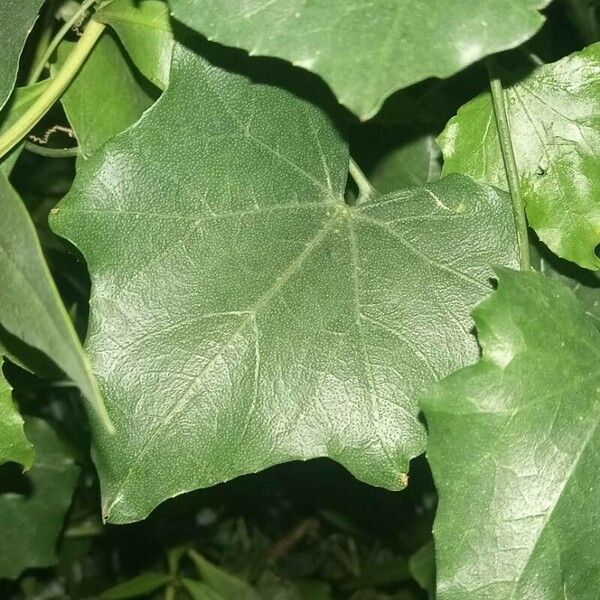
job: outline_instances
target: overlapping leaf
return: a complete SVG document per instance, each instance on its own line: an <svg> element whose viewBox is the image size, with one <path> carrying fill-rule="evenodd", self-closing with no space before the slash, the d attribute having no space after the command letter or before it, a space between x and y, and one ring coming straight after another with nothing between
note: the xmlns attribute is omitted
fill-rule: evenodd
<svg viewBox="0 0 600 600"><path fill-rule="evenodd" d="M434 531L437 563L437 599L442 600L483 600L576 598L583 600L596 598L600 583L596 549L600 541L599 500L600 472L600 335L571 292L558 281L538 274L499 270L499 289L474 312L483 356L480 362L447 378L423 404L430 432L428 453L440 498Z"/></svg>
<svg viewBox="0 0 600 600"><path fill-rule="evenodd" d="M208 60L177 46L168 90L137 124L105 146L82 167L71 192L54 213L53 227L84 251L92 276L91 322L87 346L118 433L112 438L95 429L95 459L101 477L105 517L117 523L143 518L163 499L288 460L327 456L338 460L364 481L396 490L404 486L409 459L423 451L424 433L415 397L426 385L478 357L468 311L489 292L490 263L516 264L514 228L508 196L457 176L427 187L384 196L353 208L342 200L348 168L348 149L330 118L312 103L265 81L281 81L276 61L247 59L237 51L228 59L212 44L203 48ZM248 76L228 72L214 63L228 60Z"/></svg>
<svg viewBox="0 0 600 600"><path fill-rule="evenodd" d="M16 578L27 568L47 567L57 561L56 546L79 474L79 469L72 457L70 450L47 423L40 419L29 418L25 425L25 433L34 446L36 460L30 471L11 480L3 479L3 492L0 496L0 577Z"/></svg>
<svg viewBox="0 0 600 600"><path fill-rule="evenodd" d="M10 100L5 106L0 114L0 135L9 129L34 103L45 90L48 85L50 80L48 79L34 84L22 87L16 88ZM21 143L7 155L1 157L0 164L0 169L9 176L20 154L23 144Z"/></svg>
<svg viewBox="0 0 600 600"><path fill-rule="evenodd" d="M47 267L34 227L23 203L2 172L0 172L0 203L2 207L2 218L0 222L0 271L2 278L0 289L0 324L9 332L31 346L43 352L71 377L103 420L108 423L103 402L90 368L89 361L83 350Z"/></svg>
<svg viewBox="0 0 600 600"><path fill-rule="evenodd" d="M20 57L27 37L35 22L39 11L45 0L3 0L0 4L0 24L2 32L2 52L0 52L0 109L4 106L11 94L16 81Z"/></svg>
<svg viewBox="0 0 600 600"><path fill-rule="evenodd" d="M117 41L110 35L104 35L93 50L82 68L61 99L67 116L77 138L80 149L84 157L88 157L104 143L134 123L151 104L153 100L136 79ZM59 48L58 55L59 68L73 48L75 43L63 42Z"/></svg>
<svg viewBox="0 0 600 600"><path fill-rule="evenodd" d="M0 465L10 461L22 464L24 467L29 468L33 461L33 450L32 446L25 436L23 428L23 420L18 411L14 403L12 396L12 389L4 377L2 370L2 358L0 355Z"/></svg>
<svg viewBox="0 0 600 600"><path fill-rule="evenodd" d="M340 101L363 119L370 118L378 111L386 97L394 91L430 77L447 77L487 55L519 45L533 35L544 21L537 10L548 4L548 0L506 0L500 3L495 0L446 0L442 3L429 0L319 0L310 2L296 0L169 0L176 18L215 41L248 50L252 54L277 56L316 73L324 78Z"/></svg>
<svg viewBox="0 0 600 600"><path fill-rule="evenodd" d="M600 43L552 64L542 66L506 90L510 127L529 221L540 237L555 253L584 267L592 269L600 269L600 260L594 251L600 240ZM490 95L486 94L465 105L449 123L440 141L445 160L444 173L461 172L478 180L508 189Z"/></svg>
<svg viewBox="0 0 600 600"><path fill-rule="evenodd" d="M115 30L133 61L143 74L156 86L164 90L168 84L173 41L167 5L164 0L113 0L95 13L94 18L110 26Z"/></svg>
<svg viewBox="0 0 600 600"><path fill-rule="evenodd" d="M397 190L401 188L410 187L432 182L440 178L441 170L440 152L434 138L429 135L423 135L411 140L384 156L375 166L371 172L369 178L374 188L381 193L385 193Z"/></svg>

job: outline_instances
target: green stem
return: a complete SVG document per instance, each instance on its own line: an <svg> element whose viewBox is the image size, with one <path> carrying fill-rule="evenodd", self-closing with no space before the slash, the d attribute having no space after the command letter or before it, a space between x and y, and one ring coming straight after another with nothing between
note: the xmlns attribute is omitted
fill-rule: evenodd
<svg viewBox="0 0 600 600"><path fill-rule="evenodd" d="M492 59L488 59L487 65L494 109L496 122L510 193L512 200L520 258L520 270L527 271L531 269L530 252L526 214L520 184L518 170L510 130L504 92L501 81L495 70Z"/></svg>
<svg viewBox="0 0 600 600"><path fill-rule="evenodd" d="M164 599L167 600L175 600L176 596L176 590L174 585L173 584L169 584L165 589L164 594Z"/></svg>
<svg viewBox="0 0 600 600"><path fill-rule="evenodd" d="M0 138L0 158L2 157L21 141L26 134L32 129L61 96L65 90L74 78L104 30L105 25L91 20L85 31L73 50L67 58L62 68L51 81L45 91L37 100Z"/></svg>
<svg viewBox="0 0 600 600"><path fill-rule="evenodd" d="M54 11L55 11L54 4L55 4L54 0L49 0L45 8L42 27L42 31L40 37L32 62L33 67L28 78L27 83L29 85L35 82L33 78L37 67L45 53L50 43L53 29Z"/></svg>
<svg viewBox="0 0 600 600"><path fill-rule="evenodd" d="M75 157L79 155L80 151L77 146L70 148L54 148L43 146L27 141L26 140L24 148L28 151L41 156L49 158L62 158Z"/></svg>
<svg viewBox="0 0 600 600"><path fill-rule="evenodd" d="M33 83L37 82L49 61L52 55L65 36L95 3L97 0L86 0L74 14L62 26L48 45L45 51L39 60L35 63L36 65L32 72L28 83Z"/></svg>
<svg viewBox="0 0 600 600"><path fill-rule="evenodd" d="M359 194L357 204L363 203L375 194L375 190L356 162L350 157L349 168L349 172L358 187Z"/></svg>

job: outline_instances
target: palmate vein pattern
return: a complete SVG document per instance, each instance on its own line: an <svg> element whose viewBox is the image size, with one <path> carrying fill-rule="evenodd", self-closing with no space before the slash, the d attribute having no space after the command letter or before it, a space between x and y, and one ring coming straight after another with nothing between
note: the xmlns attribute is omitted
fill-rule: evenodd
<svg viewBox="0 0 600 600"><path fill-rule="evenodd" d="M72 191L55 212L52 226L82 249L92 274L91 322L87 346L118 432L111 438L95 427L95 459L101 477L105 517L116 523L142 519L163 499L289 460L327 456L339 461L364 481L396 490L405 485L409 460L424 450L424 429L418 418L417 396L428 384L478 357L469 310L489 292L490 264L516 265L515 238L508 196L457 175L432 186L383 196L353 208L343 201L348 162L347 146L330 117L314 104L263 81L280 80L277 62L236 57L251 80L216 66L222 50L204 47L205 59L178 46L175 51L169 89L139 122L87 161L77 177Z"/></svg>

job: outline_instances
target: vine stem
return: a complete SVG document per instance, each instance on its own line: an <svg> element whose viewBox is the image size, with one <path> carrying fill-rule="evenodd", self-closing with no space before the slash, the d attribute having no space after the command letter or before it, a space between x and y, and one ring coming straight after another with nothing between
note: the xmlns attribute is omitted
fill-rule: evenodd
<svg viewBox="0 0 600 600"><path fill-rule="evenodd" d="M42 25L42 32L32 60L32 67L27 82L28 85L34 83L33 76L37 66L44 55L51 41L52 36L55 7L54 8L55 0L49 0L46 5Z"/></svg>
<svg viewBox="0 0 600 600"><path fill-rule="evenodd" d="M350 157L349 167L349 171L358 188L359 194L357 204L360 204L364 202L374 195L375 190L363 172L355 161Z"/></svg>
<svg viewBox="0 0 600 600"><path fill-rule="evenodd" d="M96 0L86 0L74 14L63 25L49 43L41 57L36 63L28 82L30 84L37 82L55 50L66 35L78 22L93 5L95 4Z"/></svg>
<svg viewBox="0 0 600 600"><path fill-rule="evenodd" d="M79 156L80 152L79 148L77 146L69 148L54 148L43 146L27 141L26 140L24 148L28 151L41 156L49 158L60 158L75 157Z"/></svg>
<svg viewBox="0 0 600 600"><path fill-rule="evenodd" d="M488 57L487 66L497 127L510 193L512 200L514 217L517 231L517 238L519 250L521 270L526 271L531 269L529 241L525 208L521 191L519 176L510 130L504 91L501 80L496 71L494 63Z"/></svg>
<svg viewBox="0 0 600 600"><path fill-rule="evenodd" d="M36 101L0 138L0 158L10 151L39 121L60 97L76 75L104 30L106 25L91 20L83 34L66 60L62 68L50 82L43 94Z"/></svg>

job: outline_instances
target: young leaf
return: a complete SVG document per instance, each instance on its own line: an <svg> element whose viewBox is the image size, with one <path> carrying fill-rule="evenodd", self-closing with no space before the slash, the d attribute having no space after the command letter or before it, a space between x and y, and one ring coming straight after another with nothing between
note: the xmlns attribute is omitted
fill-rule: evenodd
<svg viewBox="0 0 600 600"><path fill-rule="evenodd" d="M23 203L4 175L0 171L0 203L2 207L2 218L0 222L0 270L3 279L0 288L0 322L6 330L47 355L76 383L104 423L109 423L105 408L90 367L89 361L82 348L72 323L60 298L44 258L35 229Z"/></svg>
<svg viewBox="0 0 600 600"><path fill-rule="evenodd" d="M409 569L412 576L422 588L428 592L430 599L435 597L436 578L435 575L435 550L433 541L430 541L419 549L410 559L409 564Z"/></svg>
<svg viewBox="0 0 600 600"><path fill-rule="evenodd" d="M75 463L68 448L44 420L29 417L24 425L27 438L33 443L36 457L33 467L25 474L19 474L16 490L0 494L0 523L2 533L0 537L0 577L17 578L25 569L51 566L57 561L56 548L57 539L62 528L65 515L70 505L73 492L79 476L79 469ZM3 480L4 487L12 482Z"/></svg>
<svg viewBox="0 0 600 600"><path fill-rule="evenodd" d="M228 600L224 596L213 590L206 583L190 579L191 578L182 578L182 584L186 591L193 600Z"/></svg>
<svg viewBox="0 0 600 600"><path fill-rule="evenodd" d="M26 437L23 428L23 421L16 407L12 397L12 389L4 377L2 371L2 358L0 355L0 465L10 461L19 463L26 468L30 468L34 458L33 447Z"/></svg>
<svg viewBox="0 0 600 600"><path fill-rule="evenodd" d="M116 32L131 58L144 76L163 91L168 85L173 42L168 8L164 0L114 0L95 12L94 18L112 27Z"/></svg>
<svg viewBox="0 0 600 600"><path fill-rule="evenodd" d="M261 600L258 592L244 580L234 576L209 562L201 555L194 551L190 551L189 555L192 559L203 581L215 592L224 598L235 598L239 600Z"/></svg>
<svg viewBox="0 0 600 600"><path fill-rule="evenodd" d="M394 91L430 77L447 77L487 55L520 45L538 30L543 20L537 9L544 7L550 0L506 0L500 4L495 0L482 0L467 4L462 0L447 0L441 4L423 0L378 0L366 3L362 0L320 0L309 2L302 0L251 0L241 3L237 0L169 0L176 18L215 41L249 50L251 55L277 56L316 73L325 79L341 102L362 119L367 119L376 114L386 98Z"/></svg>
<svg viewBox="0 0 600 600"><path fill-rule="evenodd" d="M50 80L48 79L32 85L16 88L9 102L4 108L0 114L0 136L6 131L31 107L48 86ZM0 169L8 176L11 172L20 154L23 144L20 144L0 160Z"/></svg>
<svg viewBox="0 0 600 600"><path fill-rule="evenodd" d="M440 179L441 168L440 153L435 140L431 135L422 135L410 141L386 155L375 167L370 174L370 180L374 188L381 193L387 193L403 188L425 184Z"/></svg>
<svg viewBox="0 0 600 600"><path fill-rule="evenodd" d="M590 269L600 269L600 260L594 251L600 240L600 77L600 43L557 62L537 68L528 76L506 90L507 104L512 138L530 225L535 228L541 240L559 255ZM450 122L439 140L444 156L444 174L457 172L469 175L480 181L508 189L490 94L485 94L466 104Z"/></svg>
<svg viewBox="0 0 600 600"><path fill-rule="evenodd" d="M499 289L473 312L483 353L480 363L449 376L423 403L430 434L428 456L439 493L439 506L434 529L437 563L437 596L440 600L530 598L595 598L600 585L596 548L600 539L598 507L600 425L600 334L587 317L572 292L556 280L533 273L521 273L499 269Z"/></svg>
<svg viewBox="0 0 600 600"><path fill-rule="evenodd" d="M117 41L110 35L104 34L96 45L75 79L61 98L66 114L76 136L83 156L87 158L104 143L133 124L152 103L152 99L136 79ZM59 48L57 61L59 69L72 51L75 44L71 42L63 42Z"/></svg>
<svg viewBox="0 0 600 600"><path fill-rule="evenodd" d="M404 487L409 460L423 451L425 433L417 414L416 395L428 383L477 358L477 348L471 333L470 308L489 292L490 263L516 264L515 234L509 198L459 175L428 187L385 196L351 208L343 200L348 164L347 147L331 120L318 107L280 88L263 83L278 63L246 59L237 51L233 57L249 78L226 71L178 45L175 51L169 88L140 121L105 146L83 166L69 195L54 212L53 226L84 252L94 281L88 349L119 432L111 438L95 430L96 462L102 482L105 517L116 523L141 519L166 498L290 460L329 455L367 482L396 490ZM222 52L218 46L208 45L206 51Z"/></svg>
<svg viewBox="0 0 600 600"><path fill-rule="evenodd" d="M100 594L99 600L120 600L148 595L155 591L160 589L172 581L171 575L154 572L145 572L129 580L116 585Z"/></svg>
<svg viewBox="0 0 600 600"><path fill-rule="evenodd" d="M11 94L16 81L20 57L26 40L35 22L39 11L45 0L1 0L0 5L0 27L2 43L2 50L0 54L0 109L4 106Z"/></svg>

